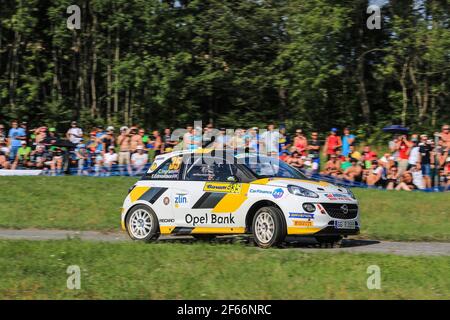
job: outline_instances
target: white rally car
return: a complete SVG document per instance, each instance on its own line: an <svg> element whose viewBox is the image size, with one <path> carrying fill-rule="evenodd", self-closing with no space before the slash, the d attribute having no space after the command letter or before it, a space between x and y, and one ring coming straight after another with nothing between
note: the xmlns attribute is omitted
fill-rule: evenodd
<svg viewBox="0 0 450 320"><path fill-rule="evenodd" d="M266 248L279 244L289 236L313 236L321 243L334 243L340 241L343 236L358 234L360 226L357 200L349 189L326 182L308 179L300 171L277 159L251 154L231 155L225 152L203 150L195 152L180 151L158 156L144 177L131 187L123 204L121 218L122 229L126 230L131 238L135 240L149 241L157 239L161 235L191 235L197 238L211 238L218 235L239 234L251 233L258 246Z"/></svg>

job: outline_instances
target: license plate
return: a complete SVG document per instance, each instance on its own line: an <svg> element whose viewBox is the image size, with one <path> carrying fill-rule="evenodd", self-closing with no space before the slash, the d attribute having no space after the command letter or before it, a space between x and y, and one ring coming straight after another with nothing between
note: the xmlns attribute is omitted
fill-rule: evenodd
<svg viewBox="0 0 450 320"><path fill-rule="evenodd" d="M335 228L338 229L355 229L356 225L355 226L355 221L335 221Z"/></svg>

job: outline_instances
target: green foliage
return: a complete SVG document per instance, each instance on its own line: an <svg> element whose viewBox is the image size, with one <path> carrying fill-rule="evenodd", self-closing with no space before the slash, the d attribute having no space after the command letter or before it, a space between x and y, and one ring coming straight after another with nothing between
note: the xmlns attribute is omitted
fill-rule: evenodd
<svg viewBox="0 0 450 320"><path fill-rule="evenodd" d="M137 124L160 129L166 126L179 127L195 120L214 121L217 126L262 126L269 121L287 123L289 128L326 131L332 126L342 127L350 124L366 138L386 124L403 123L416 130L435 131L441 124L450 120L450 55L449 12L445 1L389 1L382 9L382 30L370 30L366 28L368 1L295 0L231 1L209 0L174 1L144 0L79 0L74 2L81 7L81 30L68 30L66 26L66 9L74 1L60 0L43 2L35 1L3 0L0 15L0 105L1 123L17 117L27 120L33 125L54 124L65 130L70 119L78 119L83 125L104 124Z"/></svg>

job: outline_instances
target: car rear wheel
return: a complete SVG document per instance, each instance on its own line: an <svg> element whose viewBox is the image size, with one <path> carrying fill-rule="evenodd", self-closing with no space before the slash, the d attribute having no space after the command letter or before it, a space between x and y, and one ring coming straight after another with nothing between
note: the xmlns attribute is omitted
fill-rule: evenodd
<svg viewBox="0 0 450 320"><path fill-rule="evenodd" d="M253 219L252 228L255 243L262 248L267 248L280 245L284 239L286 235L286 229L284 220L281 210L275 207L261 207L256 213Z"/></svg>
<svg viewBox="0 0 450 320"><path fill-rule="evenodd" d="M156 215L152 209L145 205L138 205L133 207L127 216L126 222L127 230L129 235L133 240L137 240L141 241L148 242L156 240L159 236L159 224Z"/></svg>

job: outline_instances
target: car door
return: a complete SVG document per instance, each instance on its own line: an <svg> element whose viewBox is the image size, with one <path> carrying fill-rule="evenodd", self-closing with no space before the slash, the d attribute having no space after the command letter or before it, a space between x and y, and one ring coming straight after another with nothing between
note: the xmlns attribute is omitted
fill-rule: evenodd
<svg viewBox="0 0 450 320"><path fill-rule="evenodd" d="M219 216L213 212L220 202L227 194L235 192L239 189L240 183L231 182L227 180L233 176L230 165L225 163L223 159L208 157L192 157L189 162L185 161L184 167L179 187L175 196L175 205L174 212L177 226L181 226L189 228L199 228L226 227L233 224L234 218L231 218L229 214L222 214Z"/></svg>

